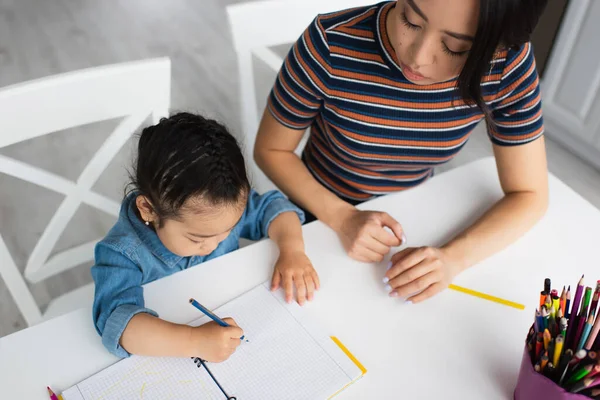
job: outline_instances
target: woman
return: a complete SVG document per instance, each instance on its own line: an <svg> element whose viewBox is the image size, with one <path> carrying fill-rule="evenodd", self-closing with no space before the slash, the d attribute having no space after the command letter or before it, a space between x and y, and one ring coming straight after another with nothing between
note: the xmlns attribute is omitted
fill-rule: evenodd
<svg viewBox="0 0 600 400"><path fill-rule="evenodd" d="M401 225L386 213L357 210L355 205L372 197L415 187L433 176L433 168L451 159L460 151L476 124L485 118L492 143L504 196L471 226L441 247L407 248L392 256L392 265L383 278L392 297L398 296L415 303L428 298L446 288L456 275L513 242L539 220L547 209L548 187L540 92L532 47L528 40L546 4L546 0L399 0L318 16L299 39L288 55L278 75L261 122L255 147L255 161L271 180L296 203L337 232L350 256L363 262L379 262L394 247L405 241ZM312 129L301 160L293 153L307 127Z"/></svg>

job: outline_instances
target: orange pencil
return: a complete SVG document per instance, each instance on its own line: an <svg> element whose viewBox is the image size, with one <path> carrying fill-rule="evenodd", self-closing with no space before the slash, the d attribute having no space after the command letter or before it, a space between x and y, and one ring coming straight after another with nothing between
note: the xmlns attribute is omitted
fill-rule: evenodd
<svg viewBox="0 0 600 400"><path fill-rule="evenodd" d="M547 350L541 358L540 366L542 371L544 371L549 361L549 358Z"/></svg>
<svg viewBox="0 0 600 400"><path fill-rule="evenodd" d="M565 311L566 305L567 294L565 286L563 286L563 290L560 297L560 309L562 312L563 316L565 315Z"/></svg>
<svg viewBox="0 0 600 400"><path fill-rule="evenodd" d="M544 305L546 301L546 297L548 293L544 291L541 291L540 296L540 308Z"/></svg>
<svg viewBox="0 0 600 400"><path fill-rule="evenodd" d="M549 345L552 338L550 331L547 329L544 330L543 334L544 350L548 350Z"/></svg>

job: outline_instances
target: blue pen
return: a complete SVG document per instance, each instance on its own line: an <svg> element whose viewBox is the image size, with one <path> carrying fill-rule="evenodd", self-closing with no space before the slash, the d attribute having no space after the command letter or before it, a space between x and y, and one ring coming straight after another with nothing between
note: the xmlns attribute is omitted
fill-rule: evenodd
<svg viewBox="0 0 600 400"><path fill-rule="evenodd" d="M189 302L189 303L199 310L218 324L223 327L228 327L231 325L229 325L224 321L212 312L198 302L194 299L190 297ZM245 336L243 335L240 339L240 340L244 340Z"/></svg>

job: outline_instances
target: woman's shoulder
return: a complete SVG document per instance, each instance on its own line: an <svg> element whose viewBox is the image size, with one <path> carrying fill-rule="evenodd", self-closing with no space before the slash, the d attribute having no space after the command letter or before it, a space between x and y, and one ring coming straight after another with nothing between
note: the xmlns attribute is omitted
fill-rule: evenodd
<svg viewBox="0 0 600 400"><path fill-rule="evenodd" d="M494 78L503 81L512 76L521 76L535 69L535 59L532 42L526 42L519 46L512 47L508 49L504 49L497 52L492 60L492 64L488 78Z"/></svg>
<svg viewBox="0 0 600 400"><path fill-rule="evenodd" d="M484 76L482 80L483 91L486 95L491 96L494 101L503 96L509 95L520 85L534 86L538 84L538 77L532 43L526 42L521 45L499 51L495 55L491 63L490 69Z"/></svg>
<svg viewBox="0 0 600 400"><path fill-rule="evenodd" d="M387 1L382 2L369 5L354 7L317 15L313 22L314 25L324 31L345 26L353 26L357 24L368 26L374 26L369 21L376 16L378 10L385 5L394 2Z"/></svg>

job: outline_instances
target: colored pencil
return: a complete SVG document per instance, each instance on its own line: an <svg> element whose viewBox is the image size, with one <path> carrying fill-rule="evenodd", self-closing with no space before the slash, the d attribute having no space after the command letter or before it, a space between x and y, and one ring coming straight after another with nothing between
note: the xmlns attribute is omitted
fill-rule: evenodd
<svg viewBox="0 0 600 400"><path fill-rule="evenodd" d="M582 367L575 370L570 378L567 382L567 386L575 383L586 377L592 371L593 365L588 365L583 367Z"/></svg>
<svg viewBox="0 0 600 400"><path fill-rule="evenodd" d="M582 332L581 337L579 340L579 343L577 347L577 350L583 349L585 344L586 344L591 331L592 327L594 323L594 316L592 313L588 318L587 322L586 322Z"/></svg>
<svg viewBox="0 0 600 400"><path fill-rule="evenodd" d="M600 330L600 316L596 316L596 319L594 325L590 334L587 342L584 346L586 350L591 350L594 343L597 339L599 337L600 337L598 334Z"/></svg>
<svg viewBox="0 0 600 400"><path fill-rule="evenodd" d="M452 284L450 284L449 289L469 295L500 304L522 310L526 309L524 305L494 296L463 287Z"/></svg>
<svg viewBox="0 0 600 400"><path fill-rule="evenodd" d="M189 298L189 303L199 310L218 324L223 327L228 327L231 326L217 316L211 311L192 298ZM245 338L244 334L240 339L241 341Z"/></svg>
<svg viewBox="0 0 600 400"><path fill-rule="evenodd" d="M578 283L571 311L571 314L576 315L577 315L581 303L584 286L584 275L582 275L582 276Z"/></svg>
<svg viewBox="0 0 600 400"><path fill-rule="evenodd" d="M570 286L569 284L567 291L566 301L565 308L565 317L568 318L570 317L570 312L571 294Z"/></svg>
<svg viewBox="0 0 600 400"><path fill-rule="evenodd" d="M594 387L600 385L600 378L590 378L588 379L584 379L576 383L570 390L570 392L575 393L577 393L588 388Z"/></svg>
<svg viewBox="0 0 600 400"><path fill-rule="evenodd" d="M568 325L568 321L565 317L561 318L559 326L560 326L560 333L564 340L565 339L566 341L566 333Z"/></svg>
<svg viewBox="0 0 600 400"><path fill-rule="evenodd" d="M547 352L545 352L542 356L540 360L540 362L541 370L544 371L549 361L549 357Z"/></svg>
<svg viewBox="0 0 600 400"><path fill-rule="evenodd" d="M541 312L536 309L535 314L535 331L538 332L543 332L544 328L545 330L543 318L541 314Z"/></svg>
<svg viewBox="0 0 600 400"><path fill-rule="evenodd" d="M559 361L562 355L564 342L563 336L557 336L555 340L555 345L553 357L553 363L555 366L559 366Z"/></svg>
<svg viewBox="0 0 600 400"><path fill-rule="evenodd" d="M547 351L551 340L552 338L549 330L547 328L543 333L543 334L544 349Z"/></svg>
<svg viewBox="0 0 600 400"><path fill-rule="evenodd" d="M597 314L597 310L598 304L600 300L600 279L597 283L594 293L594 294L590 308L590 313L592 310L596 312L596 316Z"/></svg>
<svg viewBox="0 0 600 400"><path fill-rule="evenodd" d="M567 349L561 358L559 367L557 368L558 382L559 384L563 384L562 383L568 370L569 365L573 357L573 352L571 349Z"/></svg>
<svg viewBox="0 0 600 400"><path fill-rule="evenodd" d="M47 387L47 390L50 397L50 400L58 400L58 396L54 393L50 387Z"/></svg>
<svg viewBox="0 0 600 400"><path fill-rule="evenodd" d="M578 283L570 314L570 319L568 328L567 333L567 337L566 346L570 349L573 345L574 339L573 337L578 327L578 313L581 302L583 292L584 276L583 274Z"/></svg>
<svg viewBox="0 0 600 400"><path fill-rule="evenodd" d="M543 333L542 334L541 332L537 334L536 341L535 353L534 358L535 360L539 360L541 356L543 348L544 348Z"/></svg>
<svg viewBox="0 0 600 400"><path fill-rule="evenodd" d="M544 291L541 291L540 294L540 308L545 304L546 298L546 297L548 293Z"/></svg>
<svg viewBox="0 0 600 400"><path fill-rule="evenodd" d="M582 350L578 348L578 345L582 336L586 323L587 322L585 317L581 316L578 317L577 325L577 329L574 334L573 339L572 345L576 350L577 351Z"/></svg>
<svg viewBox="0 0 600 400"><path fill-rule="evenodd" d="M549 314L547 310L545 304L543 307L542 305L542 309L541 313L543 325L542 326L542 332L549 327Z"/></svg>
<svg viewBox="0 0 600 400"><path fill-rule="evenodd" d="M560 309L562 312L563 316L566 316L566 309L565 311L566 303L566 299L567 295L566 288L564 285L563 288L560 298Z"/></svg>
<svg viewBox="0 0 600 400"><path fill-rule="evenodd" d="M582 318L587 319L588 315L589 308L591 303L592 292L592 288L588 286L585 290L584 300L583 300L580 311L579 316L584 317Z"/></svg>

